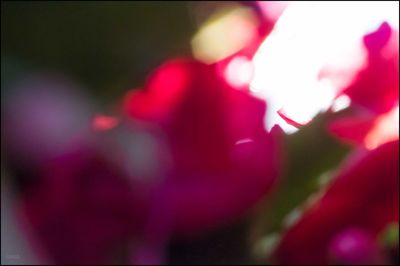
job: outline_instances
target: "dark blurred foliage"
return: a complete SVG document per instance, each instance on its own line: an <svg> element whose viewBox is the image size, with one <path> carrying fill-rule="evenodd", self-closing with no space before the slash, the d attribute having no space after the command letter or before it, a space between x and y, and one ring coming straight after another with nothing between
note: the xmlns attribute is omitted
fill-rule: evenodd
<svg viewBox="0 0 400 266"><path fill-rule="evenodd" d="M335 170L346 157L350 150L350 148L328 134L325 129L328 121L335 117L345 116L349 111L345 110L335 113L323 113L314 118L313 121L294 134L285 136L285 147L286 163L284 166L284 172L278 185L275 192L266 199L265 203L260 205L259 215L255 222L250 230L250 243L254 241L261 235L265 235L265 241L261 240L254 247L255 257L259 259L258 263L273 262L268 260L265 256L269 256L270 249L274 249L275 241L279 241L279 235L275 235L289 226L301 215L306 204L310 204L317 199L319 191L323 191L335 173Z"/></svg>
<svg viewBox="0 0 400 266"><path fill-rule="evenodd" d="M239 221L229 228L208 234L197 240L189 242L179 241L173 241L170 247L169 255L170 263L181 265L193 264L198 265L216 264L221 265L237 265L275 263L267 258L274 247L274 242L264 246L265 240L258 241L261 236L266 236L267 241L272 240L278 232L284 231L291 219L296 219L295 215L300 215L306 204L316 200L319 191L323 190L335 173L335 169L346 157L350 150L350 148L331 136L325 131L326 123L333 118L348 115L349 110L344 110L340 112L320 114L309 124L294 134L285 136L285 153L287 161L284 165L284 173L274 193L266 198L264 203L259 205L259 209L255 211L252 220L246 219Z"/></svg>
<svg viewBox="0 0 400 266"><path fill-rule="evenodd" d="M120 97L124 91L132 87L140 86L148 72L167 58L176 55L188 55L190 51L190 39L196 27L190 17L189 7L190 3L177 1L149 1L126 2L120 1L80 1L74 2L54 1L1 1L1 55L6 57L2 62L2 71L7 71L5 76L9 79L12 72L17 67L15 63L20 61L34 69L42 69L62 72L76 79L88 88L93 95L97 97L100 104L104 105Z"/></svg>
<svg viewBox="0 0 400 266"><path fill-rule="evenodd" d="M252 258L248 246L247 236L249 223L248 219L243 219L236 224L227 227L221 230L207 234L200 238L194 241L188 241L176 240L171 242L168 253L168 262L172 265L239 265L254 264L255 262Z"/></svg>

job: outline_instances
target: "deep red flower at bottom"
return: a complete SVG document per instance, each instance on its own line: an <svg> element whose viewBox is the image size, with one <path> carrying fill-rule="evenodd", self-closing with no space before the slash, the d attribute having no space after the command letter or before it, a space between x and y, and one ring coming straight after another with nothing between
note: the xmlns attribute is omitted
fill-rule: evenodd
<svg viewBox="0 0 400 266"><path fill-rule="evenodd" d="M350 234L351 243L347 242L347 247L352 248L358 252L366 252L361 258L368 258L372 247L368 242L372 238L375 242L377 237L385 228L390 223L399 221L399 215L398 211L399 205L399 141L396 140L380 146L374 150L359 154L351 158L337 176L324 195L315 205L308 209L300 220L284 234L283 238L276 251L275 255L278 262L284 264L326 264L334 262L330 257L332 249L337 251L336 255L344 254L342 249L335 247L335 243L346 233L349 240L348 230L355 229L365 233ZM371 261L358 261L355 263L377 263L378 255L371 257ZM342 258L347 258L343 255Z"/></svg>

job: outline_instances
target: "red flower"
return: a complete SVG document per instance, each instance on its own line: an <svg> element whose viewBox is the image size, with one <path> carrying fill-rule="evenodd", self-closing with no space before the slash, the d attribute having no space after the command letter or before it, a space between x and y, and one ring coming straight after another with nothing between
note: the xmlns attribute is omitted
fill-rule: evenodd
<svg viewBox="0 0 400 266"><path fill-rule="evenodd" d="M351 98L352 102L368 109L376 113L380 113L387 112L397 104L399 100L399 50L398 33L390 27L388 23L383 23L376 31L364 36L363 42L368 54L367 62L364 68L360 70L358 74L350 85L343 89L342 93L347 95Z"/></svg>
<svg viewBox="0 0 400 266"><path fill-rule="evenodd" d="M399 138L399 115L398 117L399 109L395 108L388 112L378 115L360 110L353 110L354 114L343 117L337 118L328 123L328 131L336 137L347 143L354 145L360 145L370 149L376 148L378 146L387 142L395 140Z"/></svg>
<svg viewBox="0 0 400 266"><path fill-rule="evenodd" d="M130 93L125 102L125 111L131 117L149 122L162 128L164 132L172 163L170 169L164 173L165 179L153 204L169 208L168 216L170 220L171 230L179 235L189 235L198 234L219 225L231 222L257 203L270 189L278 174L279 150L277 139L279 132L278 127L268 134L264 129L265 103L243 91L232 89L216 72L216 65L207 65L187 59L176 59L162 65L149 79L144 90ZM163 219L155 215L156 219Z"/></svg>
<svg viewBox="0 0 400 266"><path fill-rule="evenodd" d="M367 63L363 69L361 69L351 84L345 88L341 93L349 96L354 104L354 112L351 116L334 120L328 126L328 130L336 136L345 141L354 144L360 144L369 148L373 148L388 141L398 139L398 122L399 86L399 53L398 32L394 31L387 23L383 23L378 30L365 36L364 39L364 45L368 53Z"/></svg>
<svg viewBox="0 0 400 266"><path fill-rule="evenodd" d="M355 228L367 234L349 234L356 244L350 247L358 252L369 250L371 246L367 243L370 238L375 239L385 228L390 222L398 222L399 218L398 208L399 204L399 140L382 145L374 150L357 155L351 158L340 172L319 202L312 206L296 224L286 232L275 254L278 261L284 264L326 264L330 262L330 252L335 251L339 258L346 258L341 248L336 245L346 231ZM356 263L376 263L375 259L380 256L368 257L372 254L363 254L363 258L371 258L371 261L359 261ZM356 252L347 252L354 257L357 256Z"/></svg>

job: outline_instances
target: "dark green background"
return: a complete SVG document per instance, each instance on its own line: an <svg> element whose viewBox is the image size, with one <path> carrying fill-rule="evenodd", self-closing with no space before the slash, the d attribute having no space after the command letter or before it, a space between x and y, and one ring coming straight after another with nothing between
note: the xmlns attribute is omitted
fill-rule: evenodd
<svg viewBox="0 0 400 266"><path fill-rule="evenodd" d="M23 2L1 1L1 35L2 77L5 70L8 75L16 64L28 66L30 70L45 70L58 71L67 75L86 86L98 100L99 104L107 104L120 97L123 92L132 87L140 86L148 72L166 59L173 56L190 54L190 38L194 34L196 26L191 16L191 2L120 2L116 1L92 2L55 2Z"/></svg>

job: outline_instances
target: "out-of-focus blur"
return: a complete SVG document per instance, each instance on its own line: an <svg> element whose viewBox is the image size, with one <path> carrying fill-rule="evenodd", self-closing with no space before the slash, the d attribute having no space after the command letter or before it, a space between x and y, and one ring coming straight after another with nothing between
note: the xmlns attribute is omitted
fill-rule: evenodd
<svg viewBox="0 0 400 266"><path fill-rule="evenodd" d="M2 185L1 264L69 264L73 265L92 264L333 264L398 264L399 88L399 5L397 1L347 2L254 1L156 2L23 2L2 1L1 6L1 180Z"/></svg>

